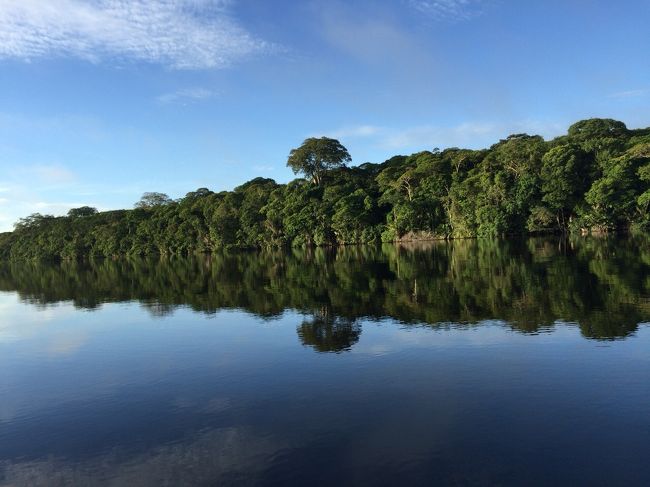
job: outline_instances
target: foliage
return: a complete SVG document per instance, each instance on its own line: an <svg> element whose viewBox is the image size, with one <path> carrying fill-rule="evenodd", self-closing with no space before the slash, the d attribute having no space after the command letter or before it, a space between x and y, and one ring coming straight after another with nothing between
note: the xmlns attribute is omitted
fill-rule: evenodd
<svg viewBox="0 0 650 487"><path fill-rule="evenodd" d="M145 192L139 201L135 204L135 208L146 209L150 209L159 206L170 204L172 201L169 196L163 193L155 192Z"/></svg>
<svg viewBox="0 0 650 487"><path fill-rule="evenodd" d="M98 213L98 211L95 207L83 206L82 207L76 208L69 210L67 216L73 218L86 217L94 215Z"/></svg>
<svg viewBox="0 0 650 487"><path fill-rule="evenodd" d="M314 183L321 184L322 177L329 170L341 167L346 163L350 162L351 158L347 150L338 140L325 137L319 138L307 138L300 147L292 150L291 151L286 165L293 170L295 174L302 173L307 177L312 179Z"/></svg>
<svg viewBox="0 0 650 487"><path fill-rule="evenodd" d="M628 130L622 122L606 119L591 119L572 124L567 134L549 141L528 134L515 134L482 151L454 148L396 156L380 164L367 163L347 168L351 156L336 139L309 138L289 155L288 165L306 177L282 185L269 178L256 178L232 190L217 193L202 187L174 201L163 193L145 193L133 210L99 212L89 207L75 208L65 217L34 214L17 221L14 232L0 235L0 259L71 259L100 256L209 253L225 248L298 247L465 237L489 237L547 232L608 232L631 229L644 232L650 228L650 129Z"/></svg>

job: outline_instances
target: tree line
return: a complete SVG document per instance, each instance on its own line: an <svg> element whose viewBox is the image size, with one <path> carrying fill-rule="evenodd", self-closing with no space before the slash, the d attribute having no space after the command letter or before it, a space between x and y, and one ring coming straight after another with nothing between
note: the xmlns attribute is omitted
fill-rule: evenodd
<svg viewBox="0 0 650 487"><path fill-rule="evenodd" d="M18 221L13 232L0 234L0 259L73 259L86 256L101 257L132 255L205 253L232 247L243 248L321 246L377 242L555 233L611 232L620 230L647 231L650 227L650 128L630 130L620 121L608 119L587 119L571 125L567 134L546 142L541 136L514 134L483 151L455 148L423 151L407 156L395 156L382 163L367 163L351 167L348 151L335 139L313 137L291 152L286 164L302 177L282 185L269 178L256 178L230 191L215 192L202 187L175 201L160 193L146 193L133 209L101 212L89 207L75 208L65 217L34 214Z"/></svg>

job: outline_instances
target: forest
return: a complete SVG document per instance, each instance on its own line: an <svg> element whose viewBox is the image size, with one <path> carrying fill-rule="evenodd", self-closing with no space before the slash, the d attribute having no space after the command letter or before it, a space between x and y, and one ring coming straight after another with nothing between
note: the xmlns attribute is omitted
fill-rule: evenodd
<svg viewBox="0 0 650 487"><path fill-rule="evenodd" d="M86 257L111 257L125 255L183 255L214 252L219 249L246 248L332 246L349 244L564 233L646 232L650 227L650 129L628 129L623 122L610 119L586 119L570 126L567 134L548 141L537 135L514 134L483 150L454 148L425 150L408 156L397 155L381 163L351 164L350 154L336 139L310 138L291 152L286 163L299 177L285 185L268 178L256 178L230 191L215 192L202 187L175 201L163 193L146 193L133 209L99 212L93 207L74 208L63 217L35 214L20 219L12 232L0 233L0 260L27 260L36 259L71 260Z"/></svg>

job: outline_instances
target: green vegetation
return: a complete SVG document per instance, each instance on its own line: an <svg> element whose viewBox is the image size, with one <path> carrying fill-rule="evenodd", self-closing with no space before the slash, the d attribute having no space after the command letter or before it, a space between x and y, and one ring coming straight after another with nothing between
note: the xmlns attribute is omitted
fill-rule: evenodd
<svg viewBox="0 0 650 487"><path fill-rule="evenodd" d="M452 149L425 151L407 156L396 156L380 164L367 163L349 168L350 157L346 149L334 138L307 139L302 146L291 151L287 165L307 178L280 185L271 179L257 178L231 191L215 193L203 187L175 201L160 193L146 193L133 210L99 212L87 207L72 210L66 218L35 214L20 220L12 233L0 234L0 259L70 259L100 256L203 253L231 247L250 248L289 246L316 246L461 237L491 237L540 233L605 232L634 229L644 231L650 228L650 129L628 130L622 122L606 119L589 119L570 126L568 134L547 142L538 136L515 134L485 150Z"/></svg>
<svg viewBox="0 0 650 487"><path fill-rule="evenodd" d="M325 137L319 138L307 138L300 147L291 151L286 165L291 168L295 174L302 173L306 176L311 179L314 184L320 185L323 177L327 172L337 168L343 168L346 162L351 162L351 157L345 147L337 140Z"/></svg>
<svg viewBox="0 0 650 487"><path fill-rule="evenodd" d="M647 236L627 238L581 238L487 239L334 247L300 248L254 252L216 252L208 256L131 258L60 262L11 262L0 264L0 291L17 291L23 301L41 306L70 300L77 308L93 310L107 302L138 302L155 316L164 316L183 306L209 315L223 309L242 309L266 319L274 319L288 310L300 312L296 331L302 343L321 352L348 350L360 337L364 319L380 320L388 317L413 326L474 326L484 320L496 319L520 333L538 333L555 326L558 321L577 323L585 338L606 339L625 338L636 331L640 323L650 322L650 247Z"/></svg>

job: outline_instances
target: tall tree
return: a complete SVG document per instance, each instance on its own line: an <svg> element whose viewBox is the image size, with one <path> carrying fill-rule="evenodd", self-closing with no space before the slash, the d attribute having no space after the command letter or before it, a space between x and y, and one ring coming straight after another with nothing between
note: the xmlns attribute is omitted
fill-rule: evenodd
<svg viewBox="0 0 650 487"><path fill-rule="evenodd" d="M544 155L542 162L541 176L543 196L542 201L547 205L549 210L555 215L556 223L558 227L565 229L575 213L575 208L587 189L590 182L587 154L576 144L563 144L553 148Z"/></svg>
<svg viewBox="0 0 650 487"><path fill-rule="evenodd" d="M94 215L98 213L98 211L95 207L83 206L82 207L70 209L68 213L68 217L76 218L81 217L85 217Z"/></svg>
<svg viewBox="0 0 650 487"><path fill-rule="evenodd" d="M342 167L351 161L351 157L346 149L338 140L325 137L319 138L307 138L300 147L292 150L291 151L286 165L293 170L295 174L302 173L316 184L320 186L324 172L329 170Z"/></svg>
<svg viewBox="0 0 650 487"><path fill-rule="evenodd" d="M135 208L148 209L158 206L161 206L169 204L173 201L171 199L167 194L156 192L145 192L139 201L135 204Z"/></svg>

